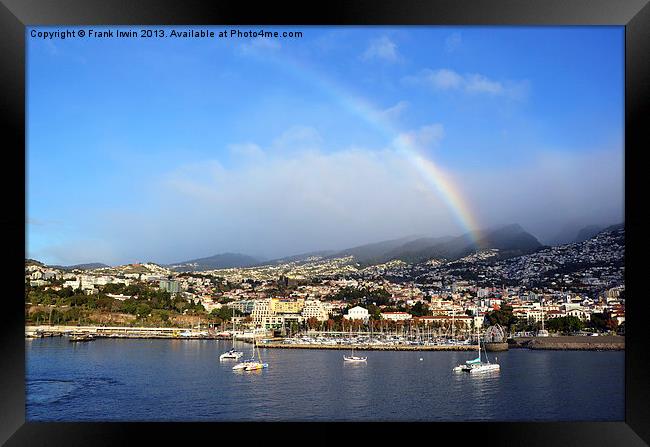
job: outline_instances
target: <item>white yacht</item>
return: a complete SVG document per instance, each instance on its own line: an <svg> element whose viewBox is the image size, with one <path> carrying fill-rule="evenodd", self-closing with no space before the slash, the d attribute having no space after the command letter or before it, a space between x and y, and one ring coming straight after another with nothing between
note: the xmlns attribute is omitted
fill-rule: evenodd
<svg viewBox="0 0 650 447"><path fill-rule="evenodd" d="M343 356L344 362L356 362L358 363L367 361L367 357L359 357L354 355L354 344L352 344L352 351L350 356ZM354 339L350 342L354 343Z"/></svg>
<svg viewBox="0 0 650 447"><path fill-rule="evenodd" d="M348 356L345 356L344 354L344 361L351 362L365 362L367 361L367 357Z"/></svg>

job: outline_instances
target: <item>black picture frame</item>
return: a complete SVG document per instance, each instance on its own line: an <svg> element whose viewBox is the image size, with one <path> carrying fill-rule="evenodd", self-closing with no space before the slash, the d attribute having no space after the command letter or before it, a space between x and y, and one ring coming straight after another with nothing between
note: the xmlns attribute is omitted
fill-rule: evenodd
<svg viewBox="0 0 650 447"><path fill-rule="evenodd" d="M231 428L244 437L259 436L282 442L372 443L392 432L406 441L538 446L596 446L645 445L650 442L650 395L647 382L649 352L643 318L642 273L643 238L642 213L643 164L639 160L647 147L650 116L647 112L650 83L650 0L497 0L429 0L337 0L315 4L269 3L250 4L231 0L218 2L152 0L135 2L111 0L0 0L0 7L0 85L3 90L2 103L5 164L1 178L5 208L0 217L0 227L6 238L4 258L9 261L4 271L7 280L3 298L0 385L0 441L10 445L130 445L138 435L149 444L177 439L193 443L198 436L205 442L218 442L225 429ZM626 295L632 297L627 301L625 371L625 420L620 422L406 423L387 424L267 423L258 424L192 423L25 423L25 376L24 307L18 296L24 293L25 225L25 26L97 24L153 24L387 25L625 25L626 58L625 65L625 157Z"/></svg>

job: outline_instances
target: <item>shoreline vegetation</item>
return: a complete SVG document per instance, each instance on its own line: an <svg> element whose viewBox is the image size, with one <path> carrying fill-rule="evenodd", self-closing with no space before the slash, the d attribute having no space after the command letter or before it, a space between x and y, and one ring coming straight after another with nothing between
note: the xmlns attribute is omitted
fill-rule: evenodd
<svg viewBox="0 0 650 447"><path fill-rule="evenodd" d="M211 334L204 331L193 331L186 328L152 327L115 327L93 326L58 326L41 325L37 326L26 326L25 331L26 339L62 336L72 336L82 334L91 334L96 338L107 338L187 340L224 340L233 338L219 334ZM520 337L508 339L507 349L560 350L579 350L602 351L625 350L625 336L608 335L599 337L579 336ZM374 350L387 351L469 351L476 350L477 346L473 344L463 345L440 345L428 346L367 344L361 343L354 345L354 349L369 351ZM285 338L267 338L259 346L274 349L322 349L349 350L352 345L320 345L296 343L292 344L281 343ZM253 337L237 339L246 342L251 342ZM254 337L259 339L264 337L260 336Z"/></svg>

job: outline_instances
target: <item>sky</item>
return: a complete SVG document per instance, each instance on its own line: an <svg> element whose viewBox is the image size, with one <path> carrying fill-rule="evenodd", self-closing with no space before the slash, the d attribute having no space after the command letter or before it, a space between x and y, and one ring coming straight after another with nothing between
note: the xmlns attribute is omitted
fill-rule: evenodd
<svg viewBox="0 0 650 447"><path fill-rule="evenodd" d="M112 265L139 262L173 263L230 251L268 259L317 250L332 250L411 235L452 236L516 222L545 244L564 228L622 223L624 208L624 27L329 27L263 27L263 31L302 31L302 37L169 38L170 30L187 31L190 27L149 27L166 31L162 38L38 38L29 33L77 28L40 27L27 29L27 152L26 218L27 256L51 264L101 262Z"/></svg>

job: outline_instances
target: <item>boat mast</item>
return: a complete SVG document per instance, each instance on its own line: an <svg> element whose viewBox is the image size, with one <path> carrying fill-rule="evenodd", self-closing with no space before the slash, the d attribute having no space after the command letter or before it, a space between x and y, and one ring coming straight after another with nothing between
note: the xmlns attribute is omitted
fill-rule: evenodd
<svg viewBox="0 0 650 447"><path fill-rule="evenodd" d="M455 310L453 302L453 297L452 300L452 340L456 339L455 338Z"/></svg>
<svg viewBox="0 0 650 447"><path fill-rule="evenodd" d="M480 338L480 331L479 326L475 318L475 323L477 330L477 342L478 346L479 362L481 357ZM478 305L477 307L477 316L478 314Z"/></svg>

